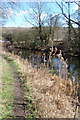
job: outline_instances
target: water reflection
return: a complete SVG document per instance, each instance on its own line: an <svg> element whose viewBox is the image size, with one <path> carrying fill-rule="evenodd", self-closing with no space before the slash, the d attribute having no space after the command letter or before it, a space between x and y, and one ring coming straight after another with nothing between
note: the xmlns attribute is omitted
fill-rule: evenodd
<svg viewBox="0 0 80 120"><path fill-rule="evenodd" d="M78 81L80 77L80 57L74 57L65 55L67 56L64 57L68 59L69 71L70 75L70 79L74 82L78 82Z"/></svg>
<svg viewBox="0 0 80 120"><path fill-rule="evenodd" d="M62 62L58 57L53 57L49 63L49 66L48 66L47 66L48 62L47 58L44 58L44 55L42 53L41 56L37 57L37 54L36 56L35 51L22 51L22 53L21 57L25 58L26 60L26 57L29 61L30 63L31 61L32 67L33 67L37 66L35 67L40 68L40 64L43 63L44 63L44 59L45 59L46 62L45 63L46 63L46 67L48 67L49 67L50 70L52 70L53 74L55 74L59 75L59 73L62 77L65 76L66 72L66 69L62 69L62 65L63 67ZM70 74L69 76L72 81L75 82L78 80L79 80L80 74L80 58L76 57L72 57L67 55L65 57L64 55L65 61L67 58L68 62L67 60L68 68L68 70Z"/></svg>

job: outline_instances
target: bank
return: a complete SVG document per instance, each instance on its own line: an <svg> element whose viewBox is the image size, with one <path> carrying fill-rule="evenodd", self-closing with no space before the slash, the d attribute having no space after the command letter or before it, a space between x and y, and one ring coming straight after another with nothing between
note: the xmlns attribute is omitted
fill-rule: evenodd
<svg viewBox="0 0 80 120"><path fill-rule="evenodd" d="M0 62L2 62L2 79L0 86L1 84L2 86L0 90L0 119L14 119L12 118L16 119L19 118L17 119L22 119L27 117L28 118L35 118L36 114L35 109L32 98L27 85L25 87L25 76L22 76L21 72L19 71L19 67L17 63L12 60L14 59L8 58L10 57L2 54L1 57L2 55L2 61L1 60Z"/></svg>
<svg viewBox="0 0 80 120"><path fill-rule="evenodd" d="M35 109L35 111L39 111L38 116L44 118L73 118L75 117L76 109L76 105L73 98L72 99L73 89L73 85L69 79L63 79L58 76L54 75L54 76L45 69L46 70L42 69L37 70L36 68L32 68L27 60L21 59L19 56L11 54L12 53L5 53L7 56L11 58L19 65L21 73L24 75L22 76L27 76L27 78L25 80L25 85L28 85L29 87L29 92L30 92L32 97L34 101ZM24 94L27 95L27 92Z"/></svg>

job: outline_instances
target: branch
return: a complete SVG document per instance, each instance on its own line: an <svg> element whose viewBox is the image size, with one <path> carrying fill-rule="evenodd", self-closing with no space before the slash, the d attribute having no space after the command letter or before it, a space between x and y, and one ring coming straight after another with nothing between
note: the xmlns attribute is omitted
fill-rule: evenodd
<svg viewBox="0 0 80 120"><path fill-rule="evenodd" d="M37 26L31 22L24 16L27 22L34 26L35 27Z"/></svg>
<svg viewBox="0 0 80 120"><path fill-rule="evenodd" d="M74 0L74 1L79 7L79 3L80 1L78 1L78 3Z"/></svg>
<svg viewBox="0 0 80 120"><path fill-rule="evenodd" d="M64 12L63 9L59 3L55 0L57 4L60 8L62 12L62 13L64 16L65 17L69 20L69 16L68 18L67 16ZM70 21L78 25L79 27L80 25L80 23L79 23L75 21L70 18Z"/></svg>

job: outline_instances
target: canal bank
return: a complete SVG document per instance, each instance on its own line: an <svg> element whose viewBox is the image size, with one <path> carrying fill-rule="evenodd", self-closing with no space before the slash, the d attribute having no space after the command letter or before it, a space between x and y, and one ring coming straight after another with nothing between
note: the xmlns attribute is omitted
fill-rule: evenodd
<svg viewBox="0 0 80 120"><path fill-rule="evenodd" d="M13 58L18 64L20 66L21 70L24 75L27 75L27 81L25 81L30 87L30 92L32 93L32 97L36 100L35 105L36 109L37 107L41 109L42 116L41 117L45 118L49 117L48 118L52 117L52 118L56 117L54 118L74 118L75 114L75 110L76 110L75 108L76 106L73 101L74 101L71 95L72 95L73 90L72 88L72 84L68 79L66 80L59 77L55 75L53 76L45 69L39 69L37 70L36 68L32 68L30 64L27 60L27 59L25 60L20 58L19 56L8 53L5 55L9 55L8 56Z"/></svg>

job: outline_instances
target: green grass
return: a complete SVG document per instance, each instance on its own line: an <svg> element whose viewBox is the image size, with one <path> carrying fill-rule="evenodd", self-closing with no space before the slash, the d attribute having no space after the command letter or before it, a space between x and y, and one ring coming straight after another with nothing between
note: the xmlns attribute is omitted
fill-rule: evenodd
<svg viewBox="0 0 80 120"><path fill-rule="evenodd" d="M16 62L15 63L13 59L5 55L2 55L4 59L5 59L14 66L17 71L19 68L18 64Z"/></svg>
<svg viewBox="0 0 80 120"><path fill-rule="evenodd" d="M11 58L6 56L3 56L15 69L17 74L18 74L18 76L20 76L20 78L22 80L23 86L24 87L24 96L26 98L26 101L27 101L27 106L26 106L29 111L29 115L26 115L25 118L36 118L38 116L37 113L39 112L35 110L34 104L33 104L34 103L34 100L32 99L32 96L31 93L29 92L29 86L28 86L27 82L24 82L27 81L27 77L22 75L22 73L20 71L19 65ZM37 115L37 116L36 115Z"/></svg>
<svg viewBox="0 0 80 120"><path fill-rule="evenodd" d="M0 92L1 97L0 106L1 106L0 109L0 118L11 118L12 115L13 117L13 107L12 109L13 101L13 88L14 90L13 85L14 87L13 83L14 85L13 80L13 76L11 71L10 68L9 64L5 61L3 59L2 64L2 90Z"/></svg>

